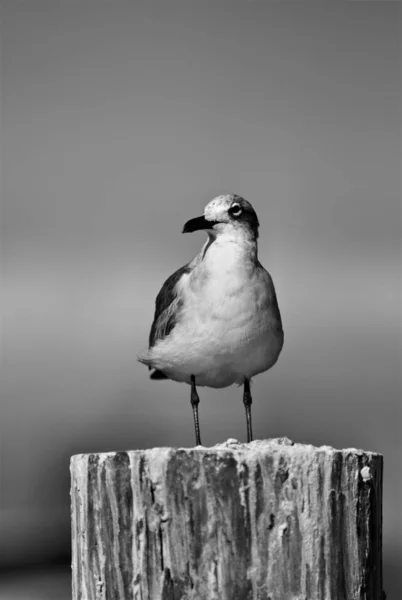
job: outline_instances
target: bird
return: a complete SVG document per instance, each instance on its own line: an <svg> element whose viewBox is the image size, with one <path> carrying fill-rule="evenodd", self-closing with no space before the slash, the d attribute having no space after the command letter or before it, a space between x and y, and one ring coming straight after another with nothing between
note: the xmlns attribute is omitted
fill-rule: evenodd
<svg viewBox="0 0 402 600"><path fill-rule="evenodd" d="M283 326L273 280L258 259L259 220L252 204L239 195L230 193L217 196L206 205L203 214L186 222L181 233L206 232L207 238L199 253L189 262L169 276L156 297L154 319L150 330L148 350L138 356L138 360L149 368L153 380L168 379L189 384L191 388L190 400L193 412L196 446L201 445L198 405L200 401L196 387L222 388L235 384L242 385L247 429L247 442L253 441L251 410L252 399L250 385L252 377L269 369L277 362L284 343Z"/></svg>

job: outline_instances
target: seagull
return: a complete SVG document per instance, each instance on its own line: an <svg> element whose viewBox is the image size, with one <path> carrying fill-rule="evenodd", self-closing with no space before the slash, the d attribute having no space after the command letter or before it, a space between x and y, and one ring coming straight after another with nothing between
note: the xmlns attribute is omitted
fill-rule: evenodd
<svg viewBox="0 0 402 600"><path fill-rule="evenodd" d="M216 197L206 205L203 215L185 222L183 233L204 230L208 237L200 252L188 263L179 269L166 280L156 298L154 319L150 330L148 351L139 356L138 360L152 369L151 379L169 379L190 384L196 444L201 445L198 409L199 399L196 386L222 388L234 384L243 385L243 402L245 407L248 443L254 438L252 433L250 381L252 377L269 369L276 363L283 346L284 337L280 312L272 278L259 261L257 244L259 223L256 213L250 203L237 194L224 194Z"/></svg>

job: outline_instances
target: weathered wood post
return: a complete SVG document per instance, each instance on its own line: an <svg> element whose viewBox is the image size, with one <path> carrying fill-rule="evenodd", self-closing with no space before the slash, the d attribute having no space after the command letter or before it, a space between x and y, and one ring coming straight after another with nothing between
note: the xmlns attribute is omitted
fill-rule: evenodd
<svg viewBox="0 0 402 600"><path fill-rule="evenodd" d="M285 438L241 444L234 439L210 448L200 447L185 449L165 448L73 456L71 462L73 600L382 600L382 455L353 449L338 451L330 447L294 444Z"/></svg>

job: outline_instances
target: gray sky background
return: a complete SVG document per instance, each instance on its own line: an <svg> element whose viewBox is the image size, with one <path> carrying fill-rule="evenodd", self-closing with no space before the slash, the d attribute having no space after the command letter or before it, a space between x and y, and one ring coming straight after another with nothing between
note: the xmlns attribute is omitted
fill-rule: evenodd
<svg viewBox="0 0 402 600"><path fill-rule="evenodd" d="M194 445L188 386L148 380L148 371L136 361L136 354L146 347L155 296L167 275L193 257L205 239L202 233L181 236L183 222L202 213L204 205L219 192L237 192L253 203L261 222L259 258L274 277L285 328L284 351L273 371L255 378L253 412L256 437L286 436L301 442L375 450L385 454L384 535L388 573L401 550L400 508L401 288L401 9L399 3L365 2L154 2L9 0L2 3L3 70L2 87L4 300L3 395L1 421L3 463L2 510L9 525L27 518L26 537L2 536L9 556L19 561L32 544L45 555L57 547L57 536L44 523L51 513L68 545L68 458L73 453L168 445ZM240 388L199 391L202 440L207 446L231 437L245 440L245 421Z"/></svg>

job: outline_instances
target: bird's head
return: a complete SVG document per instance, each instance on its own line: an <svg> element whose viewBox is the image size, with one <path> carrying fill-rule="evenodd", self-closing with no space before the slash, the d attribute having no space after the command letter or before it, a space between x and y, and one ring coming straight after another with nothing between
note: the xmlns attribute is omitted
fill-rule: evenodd
<svg viewBox="0 0 402 600"><path fill-rule="evenodd" d="M206 230L206 232L214 237L224 233L242 234L257 240L259 223L257 216L251 204L243 198L234 194L224 194L216 197L206 205L203 215L199 217L189 220L184 226L183 233L191 232L199 230Z"/></svg>

